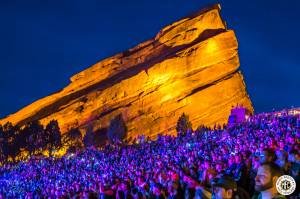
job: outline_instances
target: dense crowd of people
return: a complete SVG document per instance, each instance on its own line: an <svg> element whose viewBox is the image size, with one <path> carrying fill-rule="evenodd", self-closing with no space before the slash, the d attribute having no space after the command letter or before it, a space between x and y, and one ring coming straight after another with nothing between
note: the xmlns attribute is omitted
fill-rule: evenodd
<svg viewBox="0 0 300 199"><path fill-rule="evenodd" d="M129 145L108 145L100 149L92 148L73 154L67 154L61 158L32 158L28 161L12 165L8 164L0 167L0 198L127 198L137 199L152 198L166 198L170 199L181 198L253 198L286 198L277 192L276 185L277 178L284 174L292 176L298 185L291 197L299 198L300 142L300 115L288 115L283 111L281 116L272 113L260 114L251 117L244 123L229 127L209 129L205 128L197 131L191 131L184 135L178 136L160 136L154 141L146 140L142 143Z"/></svg>

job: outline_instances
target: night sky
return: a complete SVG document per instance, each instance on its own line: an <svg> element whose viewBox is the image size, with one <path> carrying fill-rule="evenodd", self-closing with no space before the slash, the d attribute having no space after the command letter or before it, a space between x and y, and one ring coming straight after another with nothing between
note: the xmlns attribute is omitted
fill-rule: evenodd
<svg viewBox="0 0 300 199"><path fill-rule="evenodd" d="M221 3L222 9L221 13L229 28L235 30L239 43L239 52L242 72L244 76L248 92L253 103L256 112L270 111L274 108L278 110L293 106L300 107L300 69L299 65L300 51L300 1L239 1L235 0L219 1L181 0L128 0L62 1L24 1L0 0L0 19L1 23L0 36L0 65L1 69L0 88L0 117L6 116L43 97L60 90L68 84L71 76L87 68L102 59L123 51L155 36L157 32L165 26L206 6L217 2Z"/></svg>

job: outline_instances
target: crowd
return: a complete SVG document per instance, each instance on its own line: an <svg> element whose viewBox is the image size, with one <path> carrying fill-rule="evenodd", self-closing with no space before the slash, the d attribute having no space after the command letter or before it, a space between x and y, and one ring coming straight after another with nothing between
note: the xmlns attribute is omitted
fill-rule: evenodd
<svg viewBox="0 0 300 199"><path fill-rule="evenodd" d="M170 199L183 198L191 199L196 198L271 198L286 198L277 192L275 185L278 177L284 174L288 174L294 178L298 185L291 197L299 198L300 142L300 115L289 115L282 112L281 116L270 113L255 115L251 117L244 123L230 127L198 130L189 132L182 136L160 136L154 141L146 140L142 143L130 145L108 145L101 149L92 148L73 154L68 154L60 158L32 158L28 161L12 165L8 164L0 167L0 198L128 198L133 199L156 198L166 198Z"/></svg>

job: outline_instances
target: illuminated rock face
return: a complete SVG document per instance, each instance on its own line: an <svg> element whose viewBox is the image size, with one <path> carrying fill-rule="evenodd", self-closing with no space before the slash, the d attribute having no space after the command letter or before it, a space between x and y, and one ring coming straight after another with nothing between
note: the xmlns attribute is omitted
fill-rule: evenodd
<svg viewBox="0 0 300 199"><path fill-rule="evenodd" d="M83 129L88 125L93 125L94 130L106 128L112 118L121 112L128 128L128 136L135 136L141 134L154 136L160 133L173 133L179 116L184 112L188 114L194 128L201 124L211 126L226 123L232 107L238 104L243 105L253 112L252 104L247 94L242 75L239 70L238 44L234 32L227 29L219 14L219 6L215 5L190 17L185 18L166 27L157 34L155 38L142 43L131 49L99 62L87 69L71 77L71 83L61 91L37 101L14 114L0 121L2 124L10 120L13 124L21 124L38 119L44 124L53 119L57 119L63 132L73 127L79 127Z"/></svg>

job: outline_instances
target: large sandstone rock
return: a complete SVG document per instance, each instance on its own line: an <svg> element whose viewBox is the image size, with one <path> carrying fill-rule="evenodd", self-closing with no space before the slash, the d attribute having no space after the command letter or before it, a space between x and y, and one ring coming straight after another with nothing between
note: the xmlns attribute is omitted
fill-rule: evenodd
<svg viewBox="0 0 300 199"><path fill-rule="evenodd" d="M71 77L71 83L61 91L41 99L0 121L2 124L8 121L21 125L33 120L40 120L44 125L53 119L57 119L61 128L64 133L72 127L84 128L88 125L93 125L94 130L105 128L109 125L109 121L118 114L122 113L128 127L130 137L140 134L154 136L160 133L173 133L179 116L184 112L189 115L193 126L221 124L226 123L232 107L238 104L243 105L253 112L253 108L245 87L242 74L239 69L238 44L234 32L227 29L219 14L219 5L215 5L172 24L161 30L156 37L138 45L133 48L97 63L91 67Z"/></svg>

